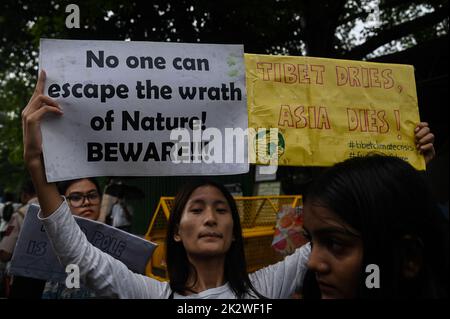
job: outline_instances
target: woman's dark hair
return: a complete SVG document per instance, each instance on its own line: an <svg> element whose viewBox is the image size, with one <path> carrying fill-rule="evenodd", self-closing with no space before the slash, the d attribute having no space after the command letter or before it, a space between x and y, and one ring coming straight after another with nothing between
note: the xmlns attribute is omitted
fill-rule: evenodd
<svg viewBox="0 0 450 319"><path fill-rule="evenodd" d="M247 294L252 294L263 299L264 297L258 293L251 283L247 273L242 232L238 210L234 199L224 186L209 180L198 180L185 185L178 193L175 198L168 225L166 241L166 260L171 290L182 295L193 287L186 286L189 275L193 274L197 279L197 274L193 265L189 262L186 251L182 242L176 242L173 237L177 232L183 211L191 195L197 188L205 186L212 186L219 190L223 194L227 201L230 208L233 221L233 233L234 239L225 257L224 276L230 287L238 298L242 298Z"/></svg>
<svg viewBox="0 0 450 319"><path fill-rule="evenodd" d="M427 298L444 297L448 296L448 223L438 211L427 183L422 174L403 160L393 157L377 155L353 158L337 164L324 172L309 189L305 199L305 205L321 206L331 210L352 227L361 233L364 252L358 296L364 298L401 298L406 297ZM370 264L378 265L380 272L380 288L367 288L365 284L365 267ZM414 279L405 279L402 272L406 259L419 257L421 261L420 271ZM311 290L311 279L304 287L305 297Z"/></svg>
<svg viewBox="0 0 450 319"><path fill-rule="evenodd" d="M3 208L1 219L2 219L6 222L9 222L11 218L14 213L14 207L13 202L9 201L8 201ZM0 239L1 238L2 232L0 235Z"/></svg>
<svg viewBox="0 0 450 319"><path fill-rule="evenodd" d="M70 180L59 182L58 181L57 186L59 193L64 196L67 190L71 185L84 179L88 180L94 184L98 193L101 195L101 189L99 184L96 178L90 177L85 177L87 178L83 178Z"/></svg>

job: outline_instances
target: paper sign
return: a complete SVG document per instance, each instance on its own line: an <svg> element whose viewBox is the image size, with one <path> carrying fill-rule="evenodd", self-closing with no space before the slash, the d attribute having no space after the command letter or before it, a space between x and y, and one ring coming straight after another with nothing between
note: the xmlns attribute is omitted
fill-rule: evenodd
<svg viewBox="0 0 450 319"><path fill-rule="evenodd" d="M249 167L246 154L241 154L236 149L236 156L244 160L206 162L191 154L200 154L212 139L204 132L209 129L217 130L225 137L225 128L247 129L248 122L245 83L245 70L242 45L226 45L112 41L56 40L42 39L40 45L40 68L46 71L45 95L52 97L62 106L64 113L62 117L49 115L42 124L44 158L47 180L54 181L93 176L203 175L238 174L248 172ZM229 155L237 145L230 139L217 141L215 154ZM190 133L186 138L170 139L170 132L177 129L186 130ZM185 154L190 151L189 161L173 162L175 154Z"/></svg>
<svg viewBox="0 0 450 319"><path fill-rule="evenodd" d="M302 227L303 223L303 207L292 207L284 205L277 214L277 222L275 228L274 237L272 243L272 247L278 252L286 256L292 254L295 250L308 242L308 241L303 235Z"/></svg>
<svg viewBox="0 0 450 319"><path fill-rule="evenodd" d="M278 157L278 165L297 166L330 166L351 157L360 156L375 152L400 157L419 169L425 169L424 159L416 149L414 141L414 130L419 120L418 106L413 67L409 65L386 64L344 60L304 57L275 56L246 54L248 108L249 116L249 128L278 128L278 149L268 146L262 157ZM257 152L258 156L253 162L265 164L261 159L261 152ZM264 134L258 134L255 139L265 139ZM257 142L248 140L251 145Z"/></svg>
<svg viewBox="0 0 450 319"><path fill-rule="evenodd" d="M11 262L10 272L15 275L45 280L64 282L67 276L65 269L60 263L53 251L51 244L48 238L41 221L37 217L39 206L32 204L28 209ZM145 268L156 246L155 244L136 236L102 223L79 217L74 216L76 221L86 236L89 242L98 248L124 263L128 268L136 273L145 274Z"/></svg>

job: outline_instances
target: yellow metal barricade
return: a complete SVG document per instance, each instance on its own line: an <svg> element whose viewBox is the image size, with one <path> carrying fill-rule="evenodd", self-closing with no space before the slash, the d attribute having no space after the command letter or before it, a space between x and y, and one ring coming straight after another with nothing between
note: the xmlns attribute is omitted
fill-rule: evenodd
<svg viewBox="0 0 450 319"><path fill-rule="evenodd" d="M243 232L244 246L248 272L252 272L266 266L277 262L283 258L271 247L276 221L276 215L283 205L288 205L294 207L302 205L302 197L298 195L292 196L286 195L284 196L264 196L242 197L235 197ZM165 257L165 239L168 221L173 204L174 197L161 197L158 205L147 232L144 238L158 244L150 262L147 266L146 275L161 280L167 280Z"/></svg>

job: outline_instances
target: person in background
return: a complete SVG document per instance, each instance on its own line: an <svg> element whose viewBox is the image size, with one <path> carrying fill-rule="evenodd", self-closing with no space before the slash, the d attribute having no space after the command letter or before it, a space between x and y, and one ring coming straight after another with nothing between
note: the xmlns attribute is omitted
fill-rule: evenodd
<svg viewBox="0 0 450 319"><path fill-rule="evenodd" d="M69 203L70 208L73 215L97 221L100 215L100 207L102 196L98 181L94 178L81 178L83 179L78 179L60 182L58 184L58 190L60 194L65 196Z"/></svg>
<svg viewBox="0 0 450 319"><path fill-rule="evenodd" d="M132 221L133 211L131 206L127 205L125 198L117 198L116 203L112 206L111 215L112 222L112 226L127 232L131 232Z"/></svg>
<svg viewBox="0 0 450 319"><path fill-rule="evenodd" d="M58 189L61 195L65 196L66 200L68 201L71 212L73 215L93 220L97 220L100 213L100 208L101 196L99 184L95 178L83 178L73 180L65 181L58 183ZM95 294L91 291L83 287L78 289L74 288L68 289L64 283L21 277L16 277L11 287L10 299L21 299L25 298L30 299L82 299L95 298Z"/></svg>
<svg viewBox="0 0 450 319"><path fill-rule="evenodd" d="M2 203L0 218L1 218L0 225L0 240L2 239L6 230L9 221L14 213L22 204L16 203L15 202L14 197L15 197L13 193L9 192L5 194L4 199L4 203Z"/></svg>
<svg viewBox="0 0 450 319"><path fill-rule="evenodd" d="M0 243L0 261L7 264L4 272L3 283L5 290L5 296L10 297L14 294L13 284L17 288L25 284L25 278L18 276L13 276L9 274L10 261L13 255L16 244L19 237L26 214L30 205L33 204L38 204L37 196L33 184L31 180L26 180L23 185L20 194L21 206L13 212L7 224ZM27 290L30 291L31 287Z"/></svg>
<svg viewBox="0 0 450 319"><path fill-rule="evenodd" d="M15 245L19 236L22 225L29 206L31 204L38 204L38 199L31 180L27 180L24 184L21 191L21 201L22 205L13 213L7 225L1 241L0 242L0 260L5 262L10 261L14 251Z"/></svg>
<svg viewBox="0 0 450 319"><path fill-rule="evenodd" d="M133 209L127 202L131 192L134 199L144 198L143 192L142 195L140 189L131 187L125 184L120 179L119 181L111 177L105 189L102 199L99 221L101 221L116 228L123 230L127 232L131 232L132 225Z"/></svg>

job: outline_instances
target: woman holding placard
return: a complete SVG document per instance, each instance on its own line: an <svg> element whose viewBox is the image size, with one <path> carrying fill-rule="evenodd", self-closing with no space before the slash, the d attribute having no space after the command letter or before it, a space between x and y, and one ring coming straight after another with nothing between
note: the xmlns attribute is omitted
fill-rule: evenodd
<svg viewBox="0 0 450 319"><path fill-rule="evenodd" d="M81 280L99 296L129 298L287 298L301 286L309 252L309 246L305 245L283 261L263 269L249 276L246 271L245 259L239 215L233 198L224 187L213 182L203 182L185 187L178 195L170 219L167 243L168 249L167 258L170 283L163 282L131 272L124 264L90 244L72 217L67 201L61 197L55 184L46 182L41 146L42 140L40 128L40 121L45 114L52 113L56 115L63 114L58 104L52 99L43 95L45 73L41 72L34 94L22 114L24 135L24 157L33 181L36 186L41 208L39 215L52 242L55 252L64 264L77 264L80 270Z"/></svg>

